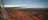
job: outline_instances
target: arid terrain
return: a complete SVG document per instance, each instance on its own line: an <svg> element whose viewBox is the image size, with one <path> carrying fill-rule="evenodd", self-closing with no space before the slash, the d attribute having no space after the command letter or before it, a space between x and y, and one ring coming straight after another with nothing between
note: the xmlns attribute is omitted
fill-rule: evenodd
<svg viewBox="0 0 48 20"><path fill-rule="evenodd" d="M44 20L45 19L47 15L45 13L45 9L38 10L32 9L16 9L10 8L6 8L6 10L10 19L11 20Z"/></svg>

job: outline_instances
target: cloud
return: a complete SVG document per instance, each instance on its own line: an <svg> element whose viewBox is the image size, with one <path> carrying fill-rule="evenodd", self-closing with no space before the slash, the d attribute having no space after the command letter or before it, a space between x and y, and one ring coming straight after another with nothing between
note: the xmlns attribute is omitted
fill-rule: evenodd
<svg viewBox="0 0 48 20"><path fill-rule="evenodd" d="M26 6L28 5L4 5L4 7L17 7Z"/></svg>
<svg viewBox="0 0 48 20"><path fill-rule="evenodd" d="M15 7L26 8L46 8L44 6L34 5L4 5L4 7Z"/></svg>

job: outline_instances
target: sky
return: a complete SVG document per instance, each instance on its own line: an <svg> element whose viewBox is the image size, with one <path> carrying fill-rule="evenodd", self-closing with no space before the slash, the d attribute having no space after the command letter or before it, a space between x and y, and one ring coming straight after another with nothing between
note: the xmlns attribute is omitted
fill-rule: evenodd
<svg viewBox="0 0 48 20"><path fill-rule="evenodd" d="M46 8L48 4L47 3L48 1L46 0L3 0L4 6L7 7L17 7L28 8Z"/></svg>

